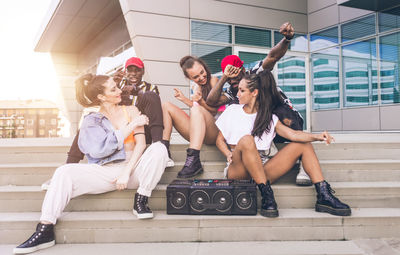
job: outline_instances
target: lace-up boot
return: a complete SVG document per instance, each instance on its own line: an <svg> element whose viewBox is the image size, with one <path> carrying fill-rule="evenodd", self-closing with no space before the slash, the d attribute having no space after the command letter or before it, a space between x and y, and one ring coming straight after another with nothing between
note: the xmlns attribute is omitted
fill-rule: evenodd
<svg viewBox="0 0 400 255"><path fill-rule="evenodd" d="M134 203L133 214L137 216L139 220L140 219L144 219L153 218L153 213L149 207L148 204L148 197L137 193L135 194Z"/></svg>
<svg viewBox="0 0 400 255"><path fill-rule="evenodd" d="M33 252L39 250L51 247L51 246L55 245L54 225L52 224L44 224L38 223L40 224L37 224L36 230L30 238L23 243L16 247L13 251L14 254L24 254Z"/></svg>
<svg viewBox="0 0 400 255"><path fill-rule="evenodd" d="M351 215L351 211L350 207L346 204L343 203L337 198L333 195L335 192L330 186L330 184L325 181L320 182L315 184L315 188L317 192L317 201L315 206L315 210L318 212L326 212L334 215L343 216L347 216Z"/></svg>
<svg viewBox="0 0 400 255"><path fill-rule="evenodd" d="M178 178L190 178L195 176L203 172L203 169L200 160L200 152L201 151L189 148L187 150L187 157L184 166L180 172L178 172Z"/></svg>
<svg viewBox="0 0 400 255"><path fill-rule="evenodd" d="M274 194L269 181L268 180L266 184L259 184L257 185L261 193L262 199L261 210L260 212L262 216L267 217L278 217L279 215L276 202L274 196Z"/></svg>

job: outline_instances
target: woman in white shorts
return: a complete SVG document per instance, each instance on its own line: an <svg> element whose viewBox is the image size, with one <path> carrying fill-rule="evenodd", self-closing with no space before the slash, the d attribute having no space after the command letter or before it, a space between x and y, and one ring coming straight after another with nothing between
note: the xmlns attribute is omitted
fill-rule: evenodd
<svg viewBox="0 0 400 255"><path fill-rule="evenodd" d="M316 141L324 141L329 145L333 139L328 133L314 134L294 130L282 124L272 112L275 107L283 103L276 86L274 78L270 71L266 70L258 74L247 75L240 81L238 94L239 104L229 106L215 122L220 131L217 138L216 145L226 157L229 164L226 170L226 177L232 179L253 179L258 186L262 196L261 215L268 217L278 217L278 209L270 183L276 180L292 168L299 157L301 157L304 168L314 184L317 192L317 201L314 209L319 212L325 212L336 215L345 216L352 214L349 206L339 201L333 194L331 187L324 179L319 162L311 142ZM270 159L263 153L269 150L276 133L283 137L293 141L282 149ZM264 159L261 159L259 151Z"/></svg>

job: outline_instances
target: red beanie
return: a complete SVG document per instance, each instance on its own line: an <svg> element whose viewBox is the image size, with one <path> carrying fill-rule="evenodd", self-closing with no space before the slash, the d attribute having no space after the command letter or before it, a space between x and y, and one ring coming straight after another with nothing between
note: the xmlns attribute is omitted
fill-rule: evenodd
<svg viewBox="0 0 400 255"><path fill-rule="evenodd" d="M227 65L231 65L235 67L242 67L244 62L236 55L229 55L225 57L224 57L221 62L221 66L222 72L224 72Z"/></svg>

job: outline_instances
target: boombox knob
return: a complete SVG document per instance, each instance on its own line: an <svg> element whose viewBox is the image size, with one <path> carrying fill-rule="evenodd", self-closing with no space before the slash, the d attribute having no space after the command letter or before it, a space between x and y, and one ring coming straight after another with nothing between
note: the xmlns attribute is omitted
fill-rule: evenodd
<svg viewBox="0 0 400 255"><path fill-rule="evenodd" d="M197 203L200 204L202 204L204 201L202 197L198 197L197 199Z"/></svg>
<svg viewBox="0 0 400 255"><path fill-rule="evenodd" d="M242 204L247 204L248 203L247 198L243 197L245 198L242 198L242 202L241 200Z"/></svg>
<svg viewBox="0 0 400 255"><path fill-rule="evenodd" d="M180 197L176 199L176 202L179 204L183 203L182 202L182 197L181 199Z"/></svg>

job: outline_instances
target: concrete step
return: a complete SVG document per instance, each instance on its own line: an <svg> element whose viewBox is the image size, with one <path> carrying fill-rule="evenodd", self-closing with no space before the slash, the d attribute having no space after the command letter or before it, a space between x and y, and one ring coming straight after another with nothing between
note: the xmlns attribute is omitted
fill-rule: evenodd
<svg viewBox="0 0 400 255"><path fill-rule="evenodd" d="M280 209L280 216L276 218L265 218L260 215L252 216L203 216L181 215L168 215L163 211L155 211L155 217L151 220L139 220L129 211L97 212L68 212L63 214L55 228L57 243L122 243L127 242L131 243L150 242L193 242L256 241L303 241L336 240L349 240L365 238L400 238L400 208L362 208L353 209L353 215L349 217L334 216L324 213L318 213L311 209ZM40 216L37 212L26 212L22 213L0 213L0 244L15 244L24 241L31 235Z"/></svg>
<svg viewBox="0 0 400 255"><path fill-rule="evenodd" d="M346 182L351 181L389 181L400 180L400 160L374 160L366 159L364 160L321 160L320 164L326 179L330 181L338 182L342 181ZM40 185L47 180L51 178L56 168L62 164L55 162L40 162L38 163L18 163L0 164L0 186L5 185ZM226 165L224 161L203 161L204 173L196 178L210 179L213 178L223 178L223 170ZM177 174L183 166L184 162L175 162L174 168L167 168L164 173L160 183L167 184L176 178ZM295 166L291 173L287 174L278 181L280 183L294 183L297 170Z"/></svg>
<svg viewBox="0 0 400 255"><path fill-rule="evenodd" d="M351 207L362 208L400 208L400 182L331 182L332 187L335 191L337 196L344 202L348 203ZM133 206L133 198L136 190L126 190L122 191L116 191L95 195L89 194L74 198L70 202L65 211L108 211L131 210ZM45 192L41 190L39 186L0 186L0 212L11 212L40 211ZM293 184L275 184L273 188L279 208L313 208L316 200L316 195L314 187L300 187ZM159 184L154 191L150 200L150 207L154 210L166 210L166 185ZM260 205L260 195L259 197L258 205Z"/></svg>
<svg viewBox="0 0 400 255"><path fill-rule="evenodd" d="M352 241L262 241L258 242L195 242L151 243L129 243L107 244L58 244L48 249L40 251L40 255L69 255L71 254L102 255L116 254L121 255L131 255L133 250L136 254L157 255L174 255L178 254L193 255L227 254L234 255L242 255L246 254L257 255L265 255L267 250L269 255L364 255L363 250L358 247L356 242ZM7 255L11 255L15 245L0 245L0 254Z"/></svg>

